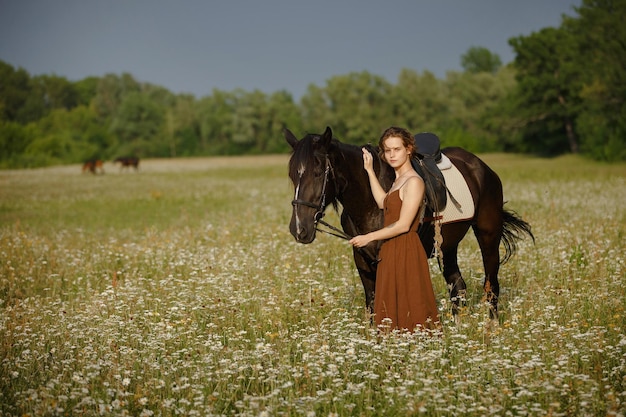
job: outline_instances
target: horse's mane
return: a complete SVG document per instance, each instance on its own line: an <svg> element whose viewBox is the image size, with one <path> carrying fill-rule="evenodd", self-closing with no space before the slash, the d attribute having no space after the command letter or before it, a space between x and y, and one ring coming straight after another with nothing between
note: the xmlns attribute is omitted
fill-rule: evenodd
<svg viewBox="0 0 626 417"><path fill-rule="evenodd" d="M299 167L303 164L306 169L310 169L326 152L318 149L317 142L321 139L321 135L317 134L308 134L299 141L299 145L293 149L289 163L289 175L293 178L297 177ZM345 160L346 154L351 152L355 152L361 148L360 146L344 143L333 137L327 151L328 155L333 154L333 149L337 149L340 157Z"/></svg>

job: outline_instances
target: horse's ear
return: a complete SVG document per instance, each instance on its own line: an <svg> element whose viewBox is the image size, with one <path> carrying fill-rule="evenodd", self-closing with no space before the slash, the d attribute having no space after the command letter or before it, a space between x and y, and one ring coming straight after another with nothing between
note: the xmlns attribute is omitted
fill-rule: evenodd
<svg viewBox="0 0 626 417"><path fill-rule="evenodd" d="M322 136L321 141L322 145L326 148L328 148L331 142L332 138L332 132L331 127L327 126Z"/></svg>
<svg viewBox="0 0 626 417"><path fill-rule="evenodd" d="M298 142L298 140L295 136L289 129L285 128L283 131L284 136L287 142L294 150Z"/></svg>

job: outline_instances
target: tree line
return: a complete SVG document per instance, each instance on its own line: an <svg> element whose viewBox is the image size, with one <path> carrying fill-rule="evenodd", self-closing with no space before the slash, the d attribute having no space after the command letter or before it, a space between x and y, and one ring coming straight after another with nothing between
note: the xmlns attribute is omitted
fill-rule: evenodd
<svg viewBox="0 0 626 417"><path fill-rule="evenodd" d="M269 94L258 90L214 91L201 99L189 94L175 94L160 86L138 81L130 74L109 74L73 82L56 75L31 75L0 60L0 168L21 168L80 162L94 158L109 160L122 155L146 157L167 157L283 153L289 150L281 132L286 126L295 132L321 132L328 124L342 141L355 144L375 143L381 131L389 125L401 125L414 132L431 131L439 134L443 146L461 146L473 152L522 152L550 156L565 153L581 153L597 160L626 161L626 73L626 24L626 0L584 0L572 17L564 16L560 26L509 39L516 58L504 67L497 55L482 47L472 47L461 57L462 71L450 71L441 80L428 71L420 73L408 68L401 70L395 83L365 71L330 77L324 86L309 85L307 91L297 102L287 90Z"/></svg>

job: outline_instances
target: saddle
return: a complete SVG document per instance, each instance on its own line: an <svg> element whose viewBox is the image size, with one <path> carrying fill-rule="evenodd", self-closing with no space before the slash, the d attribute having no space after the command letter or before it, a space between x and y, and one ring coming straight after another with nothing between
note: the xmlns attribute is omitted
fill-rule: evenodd
<svg viewBox="0 0 626 417"><path fill-rule="evenodd" d="M414 136L417 152L415 157L411 158L411 163L414 169L423 179L425 184L426 198L426 206L434 213L442 212L446 208L448 191L445 183L445 179L437 164L442 161L442 154L440 148L440 139L433 133L426 132L419 133Z"/></svg>

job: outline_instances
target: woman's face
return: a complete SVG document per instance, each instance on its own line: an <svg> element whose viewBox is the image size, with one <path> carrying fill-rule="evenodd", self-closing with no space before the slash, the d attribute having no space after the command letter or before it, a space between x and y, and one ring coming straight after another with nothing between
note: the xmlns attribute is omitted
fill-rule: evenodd
<svg viewBox="0 0 626 417"><path fill-rule="evenodd" d="M393 136L388 138L384 142L384 155L386 160L388 164L395 168L402 166L410 156L410 151L405 147L403 142L401 138Z"/></svg>

